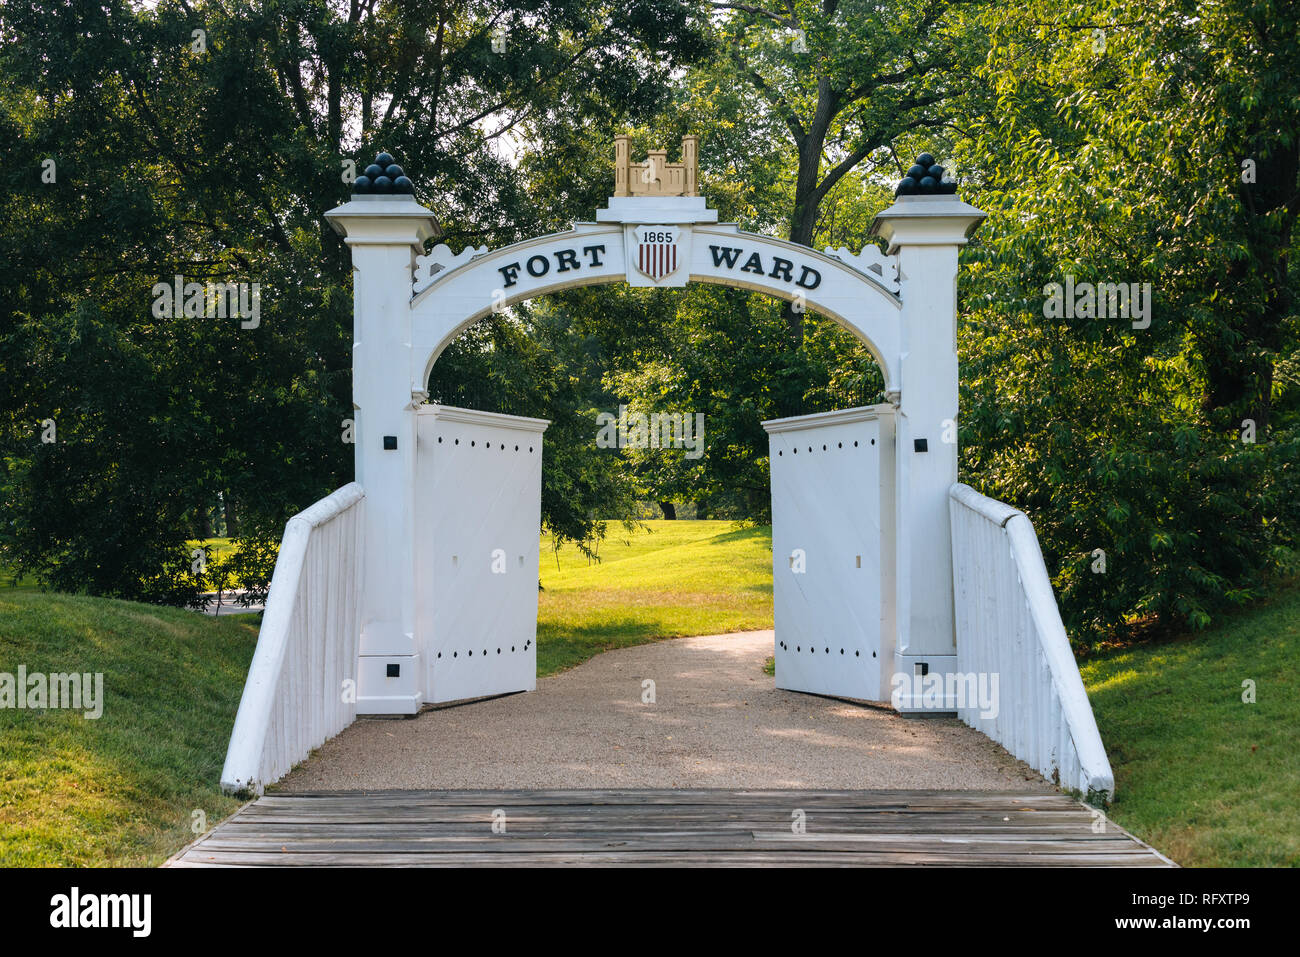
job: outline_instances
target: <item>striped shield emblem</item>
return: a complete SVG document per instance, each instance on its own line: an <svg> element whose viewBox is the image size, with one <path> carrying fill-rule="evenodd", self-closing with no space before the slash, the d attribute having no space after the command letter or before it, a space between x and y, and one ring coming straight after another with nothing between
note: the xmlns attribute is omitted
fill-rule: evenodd
<svg viewBox="0 0 1300 957"><path fill-rule="evenodd" d="M636 266L639 271L653 280L657 281L675 272L678 267L678 242L681 232L678 227L655 225L643 225L636 228L635 233L637 239Z"/></svg>

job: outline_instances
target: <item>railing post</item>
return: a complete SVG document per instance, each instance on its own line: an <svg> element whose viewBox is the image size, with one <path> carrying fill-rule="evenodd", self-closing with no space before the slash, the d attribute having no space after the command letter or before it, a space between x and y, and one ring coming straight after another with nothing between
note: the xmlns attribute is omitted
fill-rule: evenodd
<svg viewBox="0 0 1300 957"><path fill-rule="evenodd" d="M355 479L367 492L361 529L362 552L356 564L360 577L359 608L361 665L367 656L409 656L409 675L420 675L415 635L414 566L415 410L425 397L422 362L412 363L410 303L415 256L422 254L424 241L438 232L433 214L409 195L354 195L351 201L326 213L327 220L343 235L352 253L354 289L353 396ZM415 713L423 702L420 685L396 695L367 684L373 671L362 667L358 674L358 713Z"/></svg>
<svg viewBox="0 0 1300 957"><path fill-rule="evenodd" d="M956 289L959 249L986 215L953 195L902 195L873 221L872 232L886 239L889 253L899 256L900 296L903 304L900 392L889 397L897 405L896 507L898 640L894 666L910 676L917 665L925 661L931 673L956 671L956 656L951 543L948 490L957 478L958 364L956 350Z"/></svg>

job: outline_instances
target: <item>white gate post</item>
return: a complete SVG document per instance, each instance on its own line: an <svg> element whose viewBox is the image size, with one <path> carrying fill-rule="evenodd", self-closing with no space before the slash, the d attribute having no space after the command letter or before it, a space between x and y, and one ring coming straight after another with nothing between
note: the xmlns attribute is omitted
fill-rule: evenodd
<svg viewBox="0 0 1300 957"><path fill-rule="evenodd" d="M410 182L399 172L381 183L372 176L357 177L352 200L325 215L351 249L354 286L353 400L355 479L367 492L363 515L363 551L357 563L360 576L359 618L361 630L357 694L358 713L417 713L423 700L423 682L415 634L414 498L416 449L416 408L425 398L425 383L413 380L410 305L414 259L423 252L423 242L438 231L432 212L409 196Z"/></svg>
<svg viewBox="0 0 1300 957"><path fill-rule="evenodd" d="M898 253L902 316L901 393L889 397L898 407L896 444L898 601L897 671L912 676L924 665L929 672L948 673L956 670L952 561L948 490L957 479L958 364L956 350L956 290L959 249L986 215L952 194L932 193L900 196L873 221L872 232L886 239L889 254Z"/></svg>

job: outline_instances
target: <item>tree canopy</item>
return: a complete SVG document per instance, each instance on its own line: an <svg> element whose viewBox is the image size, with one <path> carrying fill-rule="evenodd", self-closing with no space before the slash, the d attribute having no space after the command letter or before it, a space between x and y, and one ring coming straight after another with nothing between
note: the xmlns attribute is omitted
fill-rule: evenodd
<svg viewBox="0 0 1300 957"><path fill-rule="evenodd" d="M350 478L350 260L322 214L347 196L349 174L381 148L398 156L451 246L500 245L589 218L611 193L613 136L629 132L637 151L700 134L702 190L723 221L809 245L861 248L911 157L924 148L957 173L962 197L990 215L961 257L962 479L1032 515L1072 633L1086 643L1151 622L1203 625L1222 607L1255 599L1273 576L1293 568L1300 509L1295 219L1300 213L1300 10L1281 0L866 3L859 0L431 2L9 0L0 11L0 253L9 267L0 273L0 559L58 588L179 603L212 582L193 572L190 543L220 529L245 542L248 580L264 575L284 519ZM543 522L562 539L586 542L650 504L761 522L768 514L765 418L880 401L881 377L866 347L826 320L745 291L702 286L664 292L615 286L578 289L521 305L470 328L438 360L429 388L437 400L552 419L544 465ZM620 408L706 414L706 454L597 448L597 415ZM179 275L190 281L259 283L258 321L157 315L153 289ZM1139 319L1049 307L1050 290L1069 281L1151 290Z"/></svg>

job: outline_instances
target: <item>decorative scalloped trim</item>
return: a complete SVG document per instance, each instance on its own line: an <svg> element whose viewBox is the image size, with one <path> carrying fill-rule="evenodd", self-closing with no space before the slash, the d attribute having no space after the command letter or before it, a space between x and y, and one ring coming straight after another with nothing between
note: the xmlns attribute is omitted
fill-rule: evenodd
<svg viewBox="0 0 1300 957"><path fill-rule="evenodd" d="M836 250L826 246L824 253L829 256L840 260L854 269L875 279L892 292L899 293L898 264L897 256L888 256L880 251L879 247L868 242L859 254L853 255L845 246Z"/></svg>
<svg viewBox="0 0 1300 957"><path fill-rule="evenodd" d="M454 254L446 244L438 244L426 255L417 257L413 285L413 293L418 294L430 286L445 273L466 264L472 260L489 252L489 247L485 245L481 247L466 246L459 254Z"/></svg>

